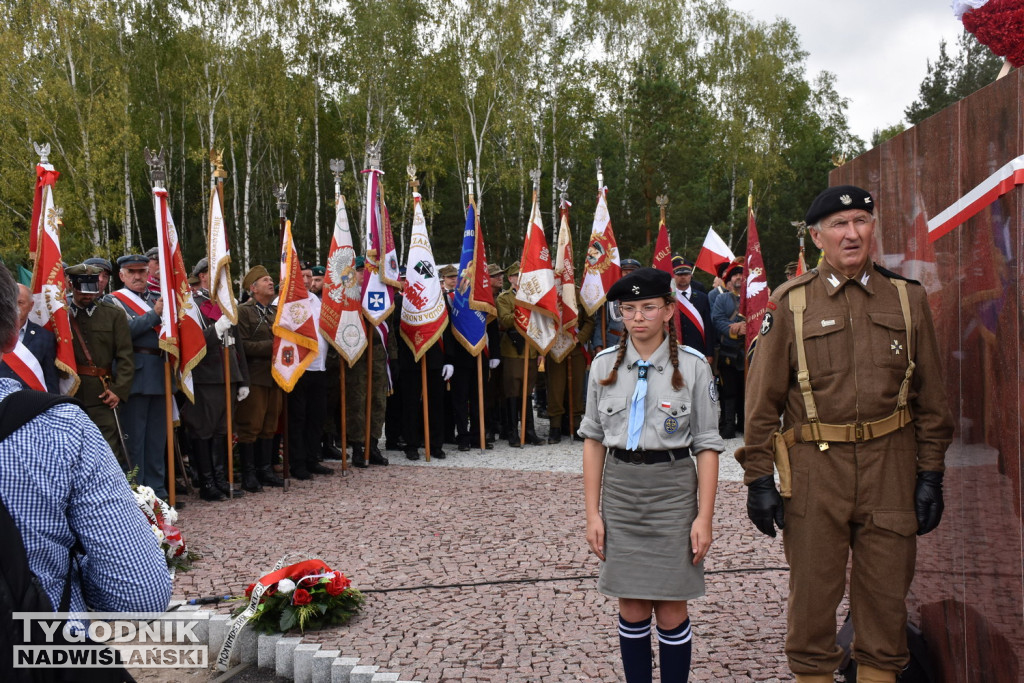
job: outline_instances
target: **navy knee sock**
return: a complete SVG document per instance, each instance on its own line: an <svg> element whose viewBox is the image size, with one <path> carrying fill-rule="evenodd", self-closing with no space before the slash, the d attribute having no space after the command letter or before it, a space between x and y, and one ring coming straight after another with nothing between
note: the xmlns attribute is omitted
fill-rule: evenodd
<svg viewBox="0 0 1024 683"><path fill-rule="evenodd" d="M619 639L626 683L651 683L652 677L651 618L638 622L628 622L619 614Z"/></svg>
<svg viewBox="0 0 1024 683"><path fill-rule="evenodd" d="M659 645L659 657L662 683L687 683L691 661L692 648L690 619L686 619L683 623L671 630L664 631L658 626L657 630Z"/></svg>

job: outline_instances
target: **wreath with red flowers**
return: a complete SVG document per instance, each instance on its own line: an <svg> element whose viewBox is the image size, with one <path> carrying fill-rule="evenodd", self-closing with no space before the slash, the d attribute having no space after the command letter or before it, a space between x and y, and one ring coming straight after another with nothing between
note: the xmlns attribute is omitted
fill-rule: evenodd
<svg viewBox="0 0 1024 683"><path fill-rule="evenodd" d="M975 8L976 1L963 3L965 11L961 17L964 27L995 54L1006 59L1015 67L1024 66L1024 0L990 0Z"/></svg>
<svg viewBox="0 0 1024 683"><path fill-rule="evenodd" d="M256 631L269 634L290 631L297 628L301 631L343 625L359 612L365 600L362 593L351 587L351 582L342 572L333 570L321 561L312 560L291 565L264 577L245 588L245 603L235 608L231 615L237 617L251 607L254 592L259 584L262 588L254 613L248 620Z"/></svg>

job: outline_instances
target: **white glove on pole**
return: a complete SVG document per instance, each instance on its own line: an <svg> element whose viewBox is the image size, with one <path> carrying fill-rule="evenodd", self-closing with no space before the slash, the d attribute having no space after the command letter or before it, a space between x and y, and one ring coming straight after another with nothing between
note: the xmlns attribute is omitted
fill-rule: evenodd
<svg viewBox="0 0 1024 683"><path fill-rule="evenodd" d="M218 339L223 340L225 332L231 327L232 323L224 314L214 323L214 328Z"/></svg>
<svg viewBox="0 0 1024 683"><path fill-rule="evenodd" d="M449 364L445 364L442 368L442 379L446 382L451 379L454 373L454 369L453 365Z"/></svg>
<svg viewBox="0 0 1024 683"><path fill-rule="evenodd" d="M501 361L500 358L493 358L488 361L489 369L493 370L498 367Z"/></svg>
<svg viewBox="0 0 1024 683"><path fill-rule="evenodd" d="M240 386L237 391L237 400L240 402L246 399L250 393L250 389L246 386Z"/></svg>

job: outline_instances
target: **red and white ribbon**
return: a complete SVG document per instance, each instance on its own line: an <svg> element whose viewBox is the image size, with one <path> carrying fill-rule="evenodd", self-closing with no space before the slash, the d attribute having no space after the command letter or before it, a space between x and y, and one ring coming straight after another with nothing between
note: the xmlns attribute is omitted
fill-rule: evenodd
<svg viewBox="0 0 1024 683"><path fill-rule="evenodd" d="M928 241L933 242L976 215L986 207L1017 185L1024 184L1024 154L1012 160L937 215L928 221Z"/></svg>

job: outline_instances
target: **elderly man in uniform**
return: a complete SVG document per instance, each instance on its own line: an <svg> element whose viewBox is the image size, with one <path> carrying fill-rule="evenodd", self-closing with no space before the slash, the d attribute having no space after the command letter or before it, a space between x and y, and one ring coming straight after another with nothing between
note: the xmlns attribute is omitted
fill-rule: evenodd
<svg viewBox="0 0 1024 683"><path fill-rule="evenodd" d="M235 400L243 400L248 394L248 371L244 354L237 343L237 333L218 305L210 299L208 258L202 258L193 269L192 275L198 282L198 292L194 294L194 303L198 306L207 352L192 372L195 402L184 401L181 414L183 423L188 431L200 487L200 495L205 501L222 501L232 492L227 477L227 401L224 378L224 344L227 342L233 414L237 414ZM237 489L232 494L237 497L245 494Z"/></svg>
<svg viewBox="0 0 1024 683"><path fill-rule="evenodd" d="M781 530L790 571L787 652L790 668L803 683L829 683L843 656L835 638L836 612L844 593L848 560L851 550L850 593L858 683L892 683L908 662L906 598L914 572L917 536L930 532L941 519L944 455L953 431L925 289L872 263L869 254L875 227L874 200L867 191L850 185L827 189L814 200L805 218L814 242L825 254L820 267L781 285L772 295L750 369L745 446L735 454L745 471L749 517L762 532L774 538L776 524ZM779 459L782 497L773 481L773 459Z"/></svg>
<svg viewBox="0 0 1024 683"><path fill-rule="evenodd" d="M514 317L516 294L519 282L520 266L518 261L508 267L506 274L511 284L510 288L501 293L496 299L497 317L502 334L500 348L503 371L502 381L507 409L510 416L509 431L505 436L511 446L520 447L520 433L518 425L522 403L523 384L526 383L526 390L528 397L525 419L526 443L533 445L541 445L547 442L538 436L535 430L531 395L537 379L537 353L515 326ZM524 353L530 359L524 376Z"/></svg>
<svg viewBox="0 0 1024 683"><path fill-rule="evenodd" d="M114 411L128 398L135 373L131 334L125 315L117 306L99 299L98 269L82 264L68 268L65 272L73 288L69 305L74 354L80 383L75 395L81 402L86 412L99 429L123 468L129 470L129 464Z"/></svg>
<svg viewBox="0 0 1024 683"><path fill-rule="evenodd" d="M132 338L135 369L130 396L122 411L122 426L132 463L139 468L138 483L151 487L161 499L167 496L166 447L167 431L166 418L164 357L159 346L159 333L163 304L159 294L146 287L150 261L144 256L135 254L120 257L117 261L120 278L125 287L106 296L107 301L120 307L126 315Z"/></svg>
<svg viewBox="0 0 1024 683"><path fill-rule="evenodd" d="M243 474L243 488L251 493L263 491L262 485L281 487L285 482L272 470L274 438L283 404L283 393L272 376L273 341L273 326L277 307L271 304L276 295L274 281L264 266L258 265L249 270L243 278L242 287L251 297L238 307L238 335L247 362L249 373L249 393L239 402L237 422L239 451Z"/></svg>

